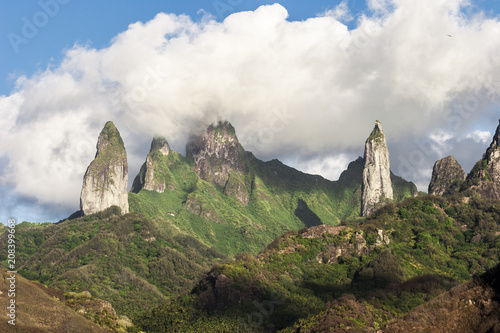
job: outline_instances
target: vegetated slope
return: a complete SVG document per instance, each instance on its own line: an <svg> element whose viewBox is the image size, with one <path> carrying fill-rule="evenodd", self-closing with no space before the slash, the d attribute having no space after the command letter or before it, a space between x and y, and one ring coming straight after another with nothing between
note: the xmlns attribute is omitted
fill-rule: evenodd
<svg viewBox="0 0 500 333"><path fill-rule="evenodd" d="M214 246L225 255L234 255L241 252L257 253L266 245L285 232L319 224L337 225L341 219L355 219L360 215L361 189L363 162L361 158L351 163L338 181L329 181L320 176L306 174L275 160L264 162L258 159L249 152L245 153L246 174L240 171L230 173L229 182L233 182L240 193L248 190L248 203L244 204L234 196L227 194L228 190L201 179L194 170L194 161L172 151L166 156L155 151L148 159L154 168L158 183L167 185L163 193L141 189L135 193L129 193L130 211L143 213L150 217L176 225L179 229L190 234L209 246ZM392 174L396 202L415 195L417 191L414 184ZM144 167L136 178L138 184L144 177ZM244 184L248 184L248 188L243 190Z"/></svg>
<svg viewBox="0 0 500 333"><path fill-rule="evenodd" d="M0 269L0 305L3 312L0 327L0 332L71 332L108 332L110 331L101 327L86 318L82 315L74 311L52 296L53 289L46 288L42 285L30 281L17 274L15 282L15 297L10 298L8 295L11 283L8 279L11 275L5 269ZM11 299L15 299L15 327L7 322L12 319L5 315L10 312L7 308L10 304Z"/></svg>
<svg viewBox="0 0 500 333"><path fill-rule="evenodd" d="M119 314L135 315L148 308L157 305L166 300L168 296L175 295L184 290L189 290L209 267L225 257L216 250L207 247L192 237L181 233L172 226L167 231L166 224L162 222L163 230L158 229L157 223L138 213L118 215L119 208L114 206L103 212L55 224L41 225L22 223L16 227L17 248L19 273L26 277L66 291L89 291L92 296L109 301ZM0 238L0 243L5 245L6 238L4 233ZM6 254L2 252L0 259L6 261Z"/></svg>
<svg viewBox="0 0 500 333"><path fill-rule="evenodd" d="M414 309L404 316L392 321L380 330L381 333L400 332L446 332L469 333L490 333L500 332L500 265L470 282L458 286L428 302Z"/></svg>
<svg viewBox="0 0 500 333"><path fill-rule="evenodd" d="M448 199L431 196L409 199L397 204L390 204L372 214L364 224L349 223L342 226L318 226L296 232L290 232L278 238L256 257L248 253L239 255L234 262L215 266L193 291L136 318L136 324L146 331L163 332L179 331L194 332L202 326L206 332L216 332L219 326L229 331L236 330L259 332L274 332L280 330L284 332L318 332L328 327L340 332L348 329L365 330L380 328L392 318L406 313L459 283L467 281L498 264L500 255L500 238L499 234L500 206L498 201L485 200L470 193L470 197L458 196Z"/></svg>

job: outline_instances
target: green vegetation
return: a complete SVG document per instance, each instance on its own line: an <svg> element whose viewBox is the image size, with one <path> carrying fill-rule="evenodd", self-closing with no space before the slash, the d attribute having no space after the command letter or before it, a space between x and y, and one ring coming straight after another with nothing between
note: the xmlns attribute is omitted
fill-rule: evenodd
<svg viewBox="0 0 500 333"><path fill-rule="evenodd" d="M215 266L192 292L144 314L136 318L136 323L145 330L160 332L178 317L170 313L197 313L197 317L229 327L238 321L245 330L258 332L283 330L289 332L304 331L321 323L355 328L380 327L390 319L404 314L457 284L471 279L498 264L500 257L500 239L499 233L500 207L498 201L486 200L473 195L466 204L462 194L447 199L431 196L412 198L396 204L390 203L370 216L364 223L347 223L335 234L324 233L317 238L304 238L306 229L286 233L270 244L256 257L249 253L239 255L234 262ZM197 320L183 317L182 323L176 322L176 330L189 332ZM377 229L390 236L391 243L387 245L380 242ZM340 258L334 255L339 248L344 249ZM357 235L361 234L366 242L366 247Z"/></svg>
<svg viewBox="0 0 500 333"><path fill-rule="evenodd" d="M381 130L378 125L379 124L378 120L374 128L367 139L366 142L370 141L374 141L378 143L383 143L385 139L383 132Z"/></svg>
<svg viewBox="0 0 500 333"><path fill-rule="evenodd" d="M119 314L131 316L164 301L170 296L190 289L192 285L211 265L226 258L213 248L209 248L194 238L178 231L176 227L165 222L154 221L141 214L116 215L119 207L112 207L106 211L53 225L24 225L16 230L19 273L26 277L66 291L90 291L93 297L109 301ZM6 264L6 252L1 252L0 259ZM162 224L162 231L157 225Z"/></svg>
<svg viewBox="0 0 500 333"><path fill-rule="evenodd" d="M132 192L129 196L130 211L142 213L158 221L158 225L161 230L163 221L175 226L209 246L213 246L226 255L235 255L241 252L250 252L255 254L280 235L288 231L319 224L337 225L342 219L357 220L360 214L361 190L363 163L362 157L351 163L338 181L330 181L318 176L308 175L287 166L277 160L266 162L260 161L237 144L231 144L225 148L231 157L231 169L227 181L222 185L214 185L219 183L216 173L221 171L220 159L208 156L199 167L204 170L198 170L208 181L202 180L193 169L193 156L202 145L203 137L194 137L189 145L187 159L174 151L167 156L154 149L148 156L148 167L154 168L154 179L157 184L165 184L166 188L163 194L142 189L146 172L145 164L134 181ZM399 177L392 175L396 202L408 197L413 197L417 192L415 185ZM216 126L209 127L208 132L220 137L225 133L235 138L234 128L228 123L220 123Z"/></svg>

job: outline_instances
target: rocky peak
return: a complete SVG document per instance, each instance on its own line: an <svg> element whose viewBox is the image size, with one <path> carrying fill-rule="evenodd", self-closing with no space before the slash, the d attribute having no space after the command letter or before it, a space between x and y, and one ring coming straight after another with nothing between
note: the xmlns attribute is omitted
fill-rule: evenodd
<svg viewBox="0 0 500 333"><path fill-rule="evenodd" d="M477 162L467 177L468 186L471 187L478 192L484 197L494 199L500 199L500 123L496 130L496 132L490 145L483 156L483 158Z"/></svg>
<svg viewBox="0 0 500 333"><path fill-rule="evenodd" d="M158 136L156 138L155 136L151 144L150 153L155 152L153 151L158 151L162 154L166 156L168 156L169 155L171 150L167 141L164 137Z"/></svg>
<svg viewBox="0 0 500 333"><path fill-rule="evenodd" d="M145 162L141 167L139 174L135 178L131 190L132 193L137 193L142 189L162 193L166 190L167 186L172 189L176 187L172 184L167 184L165 173L168 172L166 163L163 163L166 157L170 155L171 150L167 141L164 137L158 136L153 138L150 149Z"/></svg>
<svg viewBox="0 0 500 333"><path fill-rule="evenodd" d="M112 122L108 121L105 125L98 138L97 147L97 152L94 159L90 164L86 171L83 182L80 201L80 207L84 215L92 214L106 209L114 205L120 207L122 213L128 213L128 194L127 190L128 180L128 168L127 157L123 141L118 131Z"/></svg>
<svg viewBox="0 0 500 333"><path fill-rule="evenodd" d="M500 119L499 124L496 130L496 132L490 145L486 152L485 157L487 161L488 170L492 179L496 184L500 183Z"/></svg>
<svg viewBox="0 0 500 333"><path fill-rule="evenodd" d="M226 121L208 127L205 132L200 135L196 135L191 137L186 147L187 157L194 162L194 170L201 178L211 183L223 188L226 194L236 197L242 204L246 205L249 199L247 186L245 176L248 172L248 165L246 157L246 153L237 138L234 127Z"/></svg>
<svg viewBox="0 0 500 333"><path fill-rule="evenodd" d="M391 177L389 155L385 137L381 124L377 119L374 128L365 143L363 177L362 188L361 215L366 216L376 209L379 203L387 199L393 200L393 191Z"/></svg>
<svg viewBox="0 0 500 333"><path fill-rule="evenodd" d="M466 178L466 174L461 166L453 156L448 156L438 161L434 164L431 181L428 188L428 193L434 195L442 195L446 192L454 187L458 190L461 184Z"/></svg>

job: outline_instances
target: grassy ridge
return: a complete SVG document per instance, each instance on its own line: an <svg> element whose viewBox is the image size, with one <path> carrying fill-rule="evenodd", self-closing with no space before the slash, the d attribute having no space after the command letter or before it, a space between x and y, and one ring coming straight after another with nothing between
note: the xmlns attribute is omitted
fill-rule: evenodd
<svg viewBox="0 0 500 333"><path fill-rule="evenodd" d="M341 219L355 219L359 216L363 162L361 158L351 163L338 181L332 182L319 176L309 175L287 166L277 160L265 162L259 160L247 152L248 173L234 172L230 178L236 186L249 184L249 204L244 206L232 196L225 194L224 190L199 178L193 170L189 160L176 153L166 156L159 154L151 155L155 168L170 188L161 193L143 190L129 195L130 211L143 213L152 218L160 218L197 238L208 246L214 246L225 255L235 255L241 252L257 253L266 245L285 232L319 224L337 225ZM414 184L406 181L399 177L393 176L396 201L412 196L417 192Z"/></svg>

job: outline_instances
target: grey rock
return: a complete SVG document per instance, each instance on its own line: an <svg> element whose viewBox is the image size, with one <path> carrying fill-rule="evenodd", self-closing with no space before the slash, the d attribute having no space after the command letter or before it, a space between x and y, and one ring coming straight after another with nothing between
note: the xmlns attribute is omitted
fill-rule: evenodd
<svg viewBox="0 0 500 333"><path fill-rule="evenodd" d="M168 185L175 190L176 185L172 184L166 184L164 173L168 170L163 170L161 165L163 159L171 154L171 150L167 141L164 137L156 137L152 140L150 151L144 164L142 165L139 173L134 180L131 190L132 193L137 193L142 189L163 193L166 189ZM167 166L163 166L164 169Z"/></svg>
<svg viewBox="0 0 500 333"><path fill-rule="evenodd" d="M203 134L192 136L189 141L186 147L187 157L194 162L194 170L202 179L223 188L224 193L235 198L243 205L247 205L249 200L249 193L250 183L246 176L249 170L246 157L246 153L237 138L233 126L227 122L219 122L218 124L209 126Z"/></svg>
<svg viewBox="0 0 500 333"><path fill-rule="evenodd" d="M500 123L496 130L496 132L490 145L483 156L483 158L477 162L467 177L468 185L482 196L486 198L495 199L500 199Z"/></svg>
<svg viewBox="0 0 500 333"><path fill-rule="evenodd" d="M390 167L389 154L384 133L381 124L377 119L373 130L365 143L364 158L363 180L362 187L361 215L366 216L375 210L384 200L393 200L393 192Z"/></svg>
<svg viewBox="0 0 500 333"><path fill-rule="evenodd" d="M122 213L128 213L129 209L127 188L128 184L128 167L126 151L120 134L112 122L108 121L101 132L98 139L96 156L87 169L84 177L80 200L80 207L84 215L87 215L102 211L114 205L120 208Z"/></svg>
<svg viewBox="0 0 500 333"><path fill-rule="evenodd" d="M461 166L453 156L449 156L437 161L434 165L431 180L428 189L428 193L434 195L442 195L451 190L453 186L459 187L466 178L466 174Z"/></svg>

